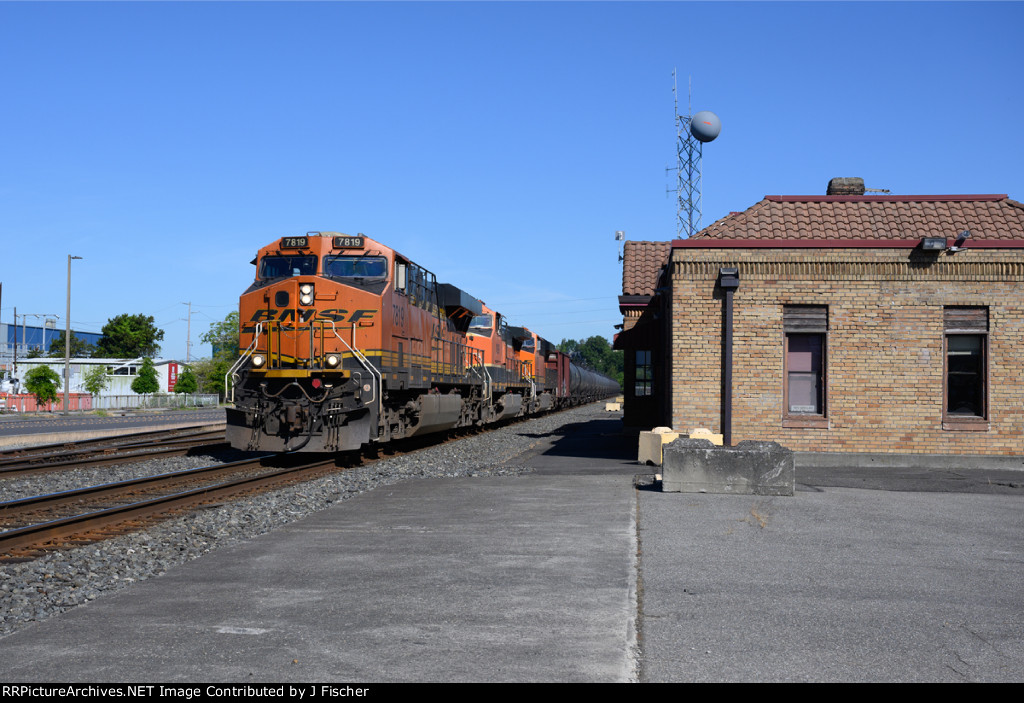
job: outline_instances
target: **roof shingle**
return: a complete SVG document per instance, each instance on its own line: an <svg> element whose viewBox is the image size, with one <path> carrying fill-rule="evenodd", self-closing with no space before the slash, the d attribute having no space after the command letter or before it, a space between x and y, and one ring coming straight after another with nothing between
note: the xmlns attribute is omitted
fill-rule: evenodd
<svg viewBox="0 0 1024 703"><path fill-rule="evenodd" d="M734 239L851 239L863 240L882 239L912 240L927 237L954 237L963 230L970 230L974 239L1024 239L1024 205L1004 195L926 195L922 196L767 196L746 210L723 217L696 234L693 238Z"/></svg>
<svg viewBox="0 0 1024 703"><path fill-rule="evenodd" d="M624 245L623 262L623 295L653 295L662 269L667 262L671 251L671 242L626 241Z"/></svg>

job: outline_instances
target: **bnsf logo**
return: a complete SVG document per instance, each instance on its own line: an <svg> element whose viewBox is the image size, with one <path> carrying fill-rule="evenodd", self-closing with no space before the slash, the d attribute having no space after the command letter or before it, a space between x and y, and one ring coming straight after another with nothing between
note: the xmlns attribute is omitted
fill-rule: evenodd
<svg viewBox="0 0 1024 703"><path fill-rule="evenodd" d="M338 323L354 323L359 321L372 319L379 310L369 309L362 309L351 311L344 309L329 309L325 310L305 309L300 311L298 322L307 322L315 317L319 319L328 320ZM254 323L268 321L285 322L295 322L297 317L294 309L277 310L273 309L262 309L256 311L248 322Z"/></svg>

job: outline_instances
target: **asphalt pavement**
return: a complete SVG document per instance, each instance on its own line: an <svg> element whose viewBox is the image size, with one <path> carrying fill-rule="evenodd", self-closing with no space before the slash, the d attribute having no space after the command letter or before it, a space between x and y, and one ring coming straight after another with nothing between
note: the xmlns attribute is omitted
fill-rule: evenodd
<svg viewBox="0 0 1024 703"><path fill-rule="evenodd" d="M644 490L640 502L642 681L1024 681L1024 598L1019 584L1024 572L1024 502L1021 495L896 491L804 486L792 497L671 494Z"/></svg>

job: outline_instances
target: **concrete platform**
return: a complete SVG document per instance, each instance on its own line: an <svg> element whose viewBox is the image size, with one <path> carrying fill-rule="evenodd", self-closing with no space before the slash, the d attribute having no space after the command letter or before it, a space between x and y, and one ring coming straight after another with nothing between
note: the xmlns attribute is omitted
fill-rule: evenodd
<svg viewBox="0 0 1024 703"><path fill-rule="evenodd" d="M597 406L590 419L544 437L516 463L537 469L521 477L412 480L360 496L245 544L227 548L0 640L0 670L7 681L135 682L640 681L1024 681L1024 472L910 471L798 469L796 495L789 497L669 494L634 485L634 475L652 471L635 463L635 441L620 438L621 422Z"/></svg>
<svg viewBox="0 0 1024 703"><path fill-rule="evenodd" d="M634 676L634 496L628 478L535 477L409 481L372 492L235 548L223 549L155 578L5 638L0 645L0 668L6 681L150 682L157 681L303 682L311 681L625 681Z"/></svg>

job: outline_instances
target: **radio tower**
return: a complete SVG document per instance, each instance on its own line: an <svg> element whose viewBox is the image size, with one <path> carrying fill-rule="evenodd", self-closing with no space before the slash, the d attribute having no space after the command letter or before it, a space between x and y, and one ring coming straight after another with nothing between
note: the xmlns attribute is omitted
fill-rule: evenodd
<svg viewBox="0 0 1024 703"><path fill-rule="evenodd" d="M677 237L682 238L689 238L699 231L702 213L702 145L715 139L721 131L721 123L716 114L704 110L693 115L690 101L692 94L692 77L690 81L688 96L688 114L680 116L678 108L678 96L675 70L673 70L673 89L677 138Z"/></svg>

